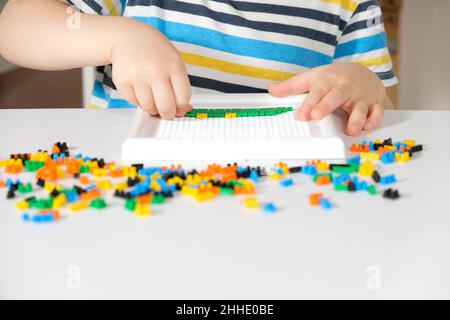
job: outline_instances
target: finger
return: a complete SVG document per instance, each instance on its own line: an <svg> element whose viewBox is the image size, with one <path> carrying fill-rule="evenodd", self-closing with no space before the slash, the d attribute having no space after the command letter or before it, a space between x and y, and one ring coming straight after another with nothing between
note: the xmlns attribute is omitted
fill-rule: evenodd
<svg viewBox="0 0 450 320"><path fill-rule="evenodd" d="M158 111L155 104L153 94L151 88L143 84L139 84L134 87L135 94L139 103L140 107L151 115L153 116L157 116L158 115Z"/></svg>
<svg viewBox="0 0 450 320"><path fill-rule="evenodd" d="M191 110L192 106L190 105L191 93L191 86L188 77L186 73L179 73L179 72L171 77L171 83L175 97L176 109L176 116L182 115Z"/></svg>
<svg viewBox="0 0 450 320"><path fill-rule="evenodd" d="M156 107L162 119L166 120L170 120L174 118L176 114L176 104L175 97L172 86L169 79L161 79L155 81L152 87L153 90Z"/></svg>
<svg viewBox="0 0 450 320"><path fill-rule="evenodd" d="M308 94L305 99L304 103L299 109L297 116L298 120L306 121L311 120L311 110L332 90L333 86L328 80L320 81L313 86Z"/></svg>
<svg viewBox="0 0 450 320"><path fill-rule="evenodd" d="M380 126L384 118L384 110L383 106L379 104L375 104L369 108L368 116L363 128L364 130L369 131L373 130Z"/></svg>
<svg viewBox="0 0 450 320"><path fill-rule="evenodd" d="M280 98L295 94L300 94L309 91L312 85L322 72L322 68L316 68L303 73L292 77L282 82L274 84L269 85L268 89L270 94L276 97L280 97Z"/></svg>
<svg viewBox="0 0 450 320"><path fill-rule="evenodd" d="M187 104L186 109L177 109L176 114L175 116L178 117L182 117L188 112L192 111L192 106Z"/></svg>
<svg viewBox="0 0 450 320"><path fill-rule="evenodd" d="M129 103L138 107L142 107L141 106L137 98L133 88L131 85L123 86L118 86L116 85L117 90L118 90L122 97L128 101Z"/></svg>
<svg viewBox="0 0 450 320"><path fill-rule="evenodd" d="M350 113L347 128L347 133L352 136L356 136L359 135L366 121L368 112L368 108L366 104L359 102L361 103L357 103Z"/></svg>
<svg viewBox="0 0 450 320"><path fill-rule="evenodd" d="M312 109L311 113L311 117L315 120L320 120L344 104L349 100L351 96L351 92L350 88L348 88L342 85L338 85L331 89L331 91Z"/></svg>

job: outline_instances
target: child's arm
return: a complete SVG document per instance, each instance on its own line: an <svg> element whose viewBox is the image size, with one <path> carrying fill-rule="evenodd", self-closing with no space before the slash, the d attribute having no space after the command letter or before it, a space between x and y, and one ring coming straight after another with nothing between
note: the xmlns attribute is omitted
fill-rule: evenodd
<svg viewBox="0 0 450 320"><path fill-rule="evenodd" d="M16 64L30 68L44 70L58 70L82 67L92 65L105 65L111 62L111 49L118 36L118 31L123 32L123 25L129 22L117 17L102 17L90 15L81 15L81 24L78 30L69 28L68 22L71 17L67 12L68 4L55 0L10 0L6 5L0 16L0 53L7 59Z"/></svg>
<svg viewBox="0 0 450 320"><path fill-rule="evenodd" d="M10 0L1 13L0 18L0 54L12 62L25 67L44 70L60 70L88 66L113 65L113 81L122 96L131 103L139 106L153 114L158 114L167 119L184 114L190 107L190 86L185 66L179 54L170 42L157 30L145 24L129 18L108 16L99 16L84 14L74 15L74 10L63 0ZM79 23L70 20L80 18Z"/></svg>

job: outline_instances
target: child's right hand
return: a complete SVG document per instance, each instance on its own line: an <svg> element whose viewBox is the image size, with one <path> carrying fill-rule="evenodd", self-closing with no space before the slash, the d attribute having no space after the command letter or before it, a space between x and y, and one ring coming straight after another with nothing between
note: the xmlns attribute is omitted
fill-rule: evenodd
<svg viewBox="0 0 450 320"><path fill-rule="evenodd" d="M119 37L112 47L110 60L112 64L113 81L120 94L129 102L140 107L152 115L159 115L164 119L172 119L176 116L182 116L193 108L189 103L191 96L191 89L185 65L179 53L166 37L157 30L145 24L133 20Z"/></svg>

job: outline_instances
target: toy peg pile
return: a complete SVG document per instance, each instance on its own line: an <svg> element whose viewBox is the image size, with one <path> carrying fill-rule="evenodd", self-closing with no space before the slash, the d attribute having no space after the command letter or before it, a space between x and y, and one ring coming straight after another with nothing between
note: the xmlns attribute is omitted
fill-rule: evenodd
<svg viewBox="0 0 450 320"><path fill-rule="evenodd" d="M19 198L15 206L22 215L23 221L37 223L53 222L69 216L72 213L87 209L104 210L109 206L104 197L111 195L124 201L124 209L138 217L147 217L151 215L153 206L164 204L167 200L179 195L189 197L198 202L208 201L218 197L242 196L242 206L246 209L272 214L279 211L279 207L273 203L261 203L257 197L257 186L262 179L275 181L282 188L296 188L293 175L302 175L310 179L315 185L324 188L329 186L336 192L362 192L374 196L380 195L385 199L396 200L401 197L399 190L391 188L379 191L381 187L394 185L398 180L394 174L382 175L376 165L384 167L394 162L406 163L413 159L414 155L423 151L423 146L410 139L394 143L391 138L385 140L365 141L361 144L353 144L348 151L357 154L342 164L333 164L318 160L308 162L303 166L289 167L284 163L278 163L269 168L240 166L236 163L225 165L211 164L202 169L186 170L181 166L170 165L165 167L146 167L142 164L127 166L80 154L72 155L66 142L57 142L51 147L51 151L39 150L35 153L13 154L7 160L0 160L0 169L6 177L5 181L0 175L0 189L6 189L6 198L10 200ZM312 193L309 197L310 206L331 210L334 204L322 193ZM16 177L30 173L34 175L34 181L22 181ZM46 195L38 198L37 192ZM284 112L284 110L276 110L273 112Z"/></svg>

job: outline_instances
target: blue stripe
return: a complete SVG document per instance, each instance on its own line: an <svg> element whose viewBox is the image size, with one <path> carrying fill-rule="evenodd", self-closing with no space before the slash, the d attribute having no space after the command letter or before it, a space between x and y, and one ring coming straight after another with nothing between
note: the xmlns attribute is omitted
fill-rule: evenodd
<svg viewBox="0 0 450 320"><path fill-rule="evenodd" d="M94 83L92 95L100 99L104 100L108 100L108 98L106 95L103 85L103 83L99 81L95 81Z"/></svg>
<svg viewBox="0 0 450 320"><path fill-rule="evenodd" d="M119 10L118 15L122 16L125 10L127 0L119 0L120 5L120 9L119 7L120 11Z"/></svg>
<svg viewBox="0 0 450 320"><path fill-rule="evenodd" d="M110 99L108 106L108 108L113 109L126 109L135 108L137 107L129 103L125 100L119 99Z"/></svg>
<svg viewBox="0 0 450 320"><path fill-rule="evenodd" d="M381 49L386 48L386 34L383 32L369 37L360 38L347 42L343 44L339 44L336 48L335 55L335 59L356 54L359 54Z"/></svg>
<svg viewBox="0 0 450 320"><path fill-rule="evenodd" d="M121 99L112 99L105 91L104 86L105 85L98 81L95 81L94 83L92 95L93 96L99 99L103 100L107 102L107 107L110 108L119 109L130 108L134 108L137 106L132 105L126 101Z"/></svg>
<svg viewBox="0 0 450 320"><path fill-rule="evenodd" d="M172 22L153 17L131 17L137 20L149 24L163 33L172 41L188 43L238 55L245 56L272 61L275 61L297 65L309 68L313 68L332 63L332 57L318 52L295 46L233 36L209 29L186 24Z"/></svg>

